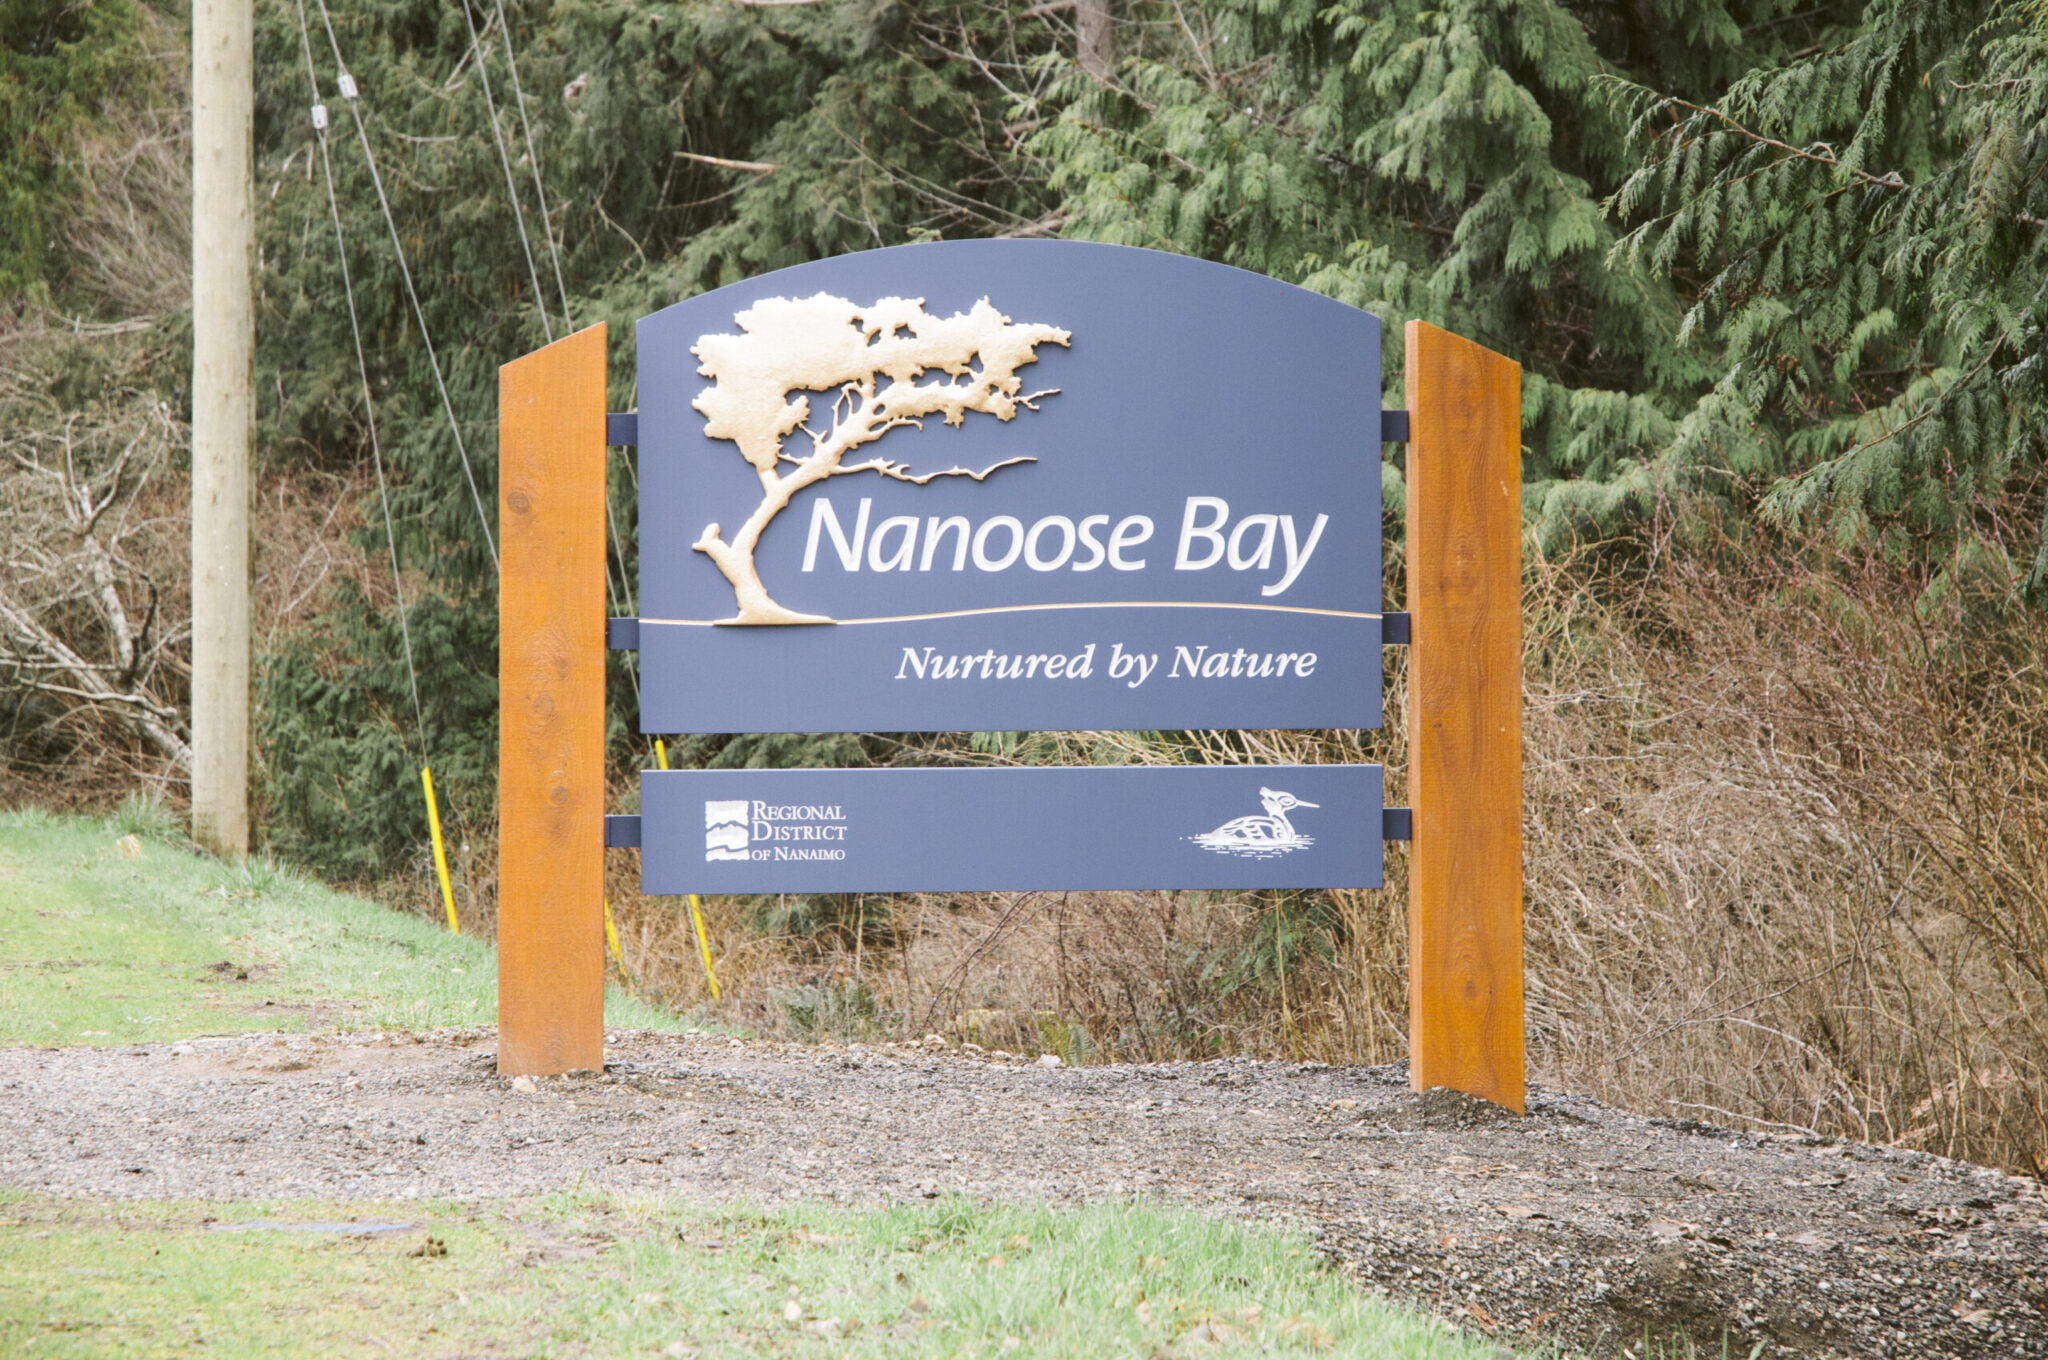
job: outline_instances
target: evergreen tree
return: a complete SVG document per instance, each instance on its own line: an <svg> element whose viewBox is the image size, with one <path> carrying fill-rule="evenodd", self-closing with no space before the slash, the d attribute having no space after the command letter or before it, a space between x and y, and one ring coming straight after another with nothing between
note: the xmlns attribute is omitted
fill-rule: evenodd
<svg viewBox="0 0 2048 1360"><path fill-rule="evenodd" d="M64 221L78 187L76 171L67 155L78 136L89 131L110 104L132 99L132 88L156 84L148 65L149 13L137 0L109 0L83 5L61 0L8 0L0 6L0 299L67 304Z"/></svg>
<svg viewBox="0 0 2048 1360"><path fill-rule="evenodd" d="M1617 231L1601 207L1635 165L1628 129L1602 81L1618 74L1706 99L1743 72L1822 38L1854 17L1848 5L1659 0L1624 8L1525 0L1396 1L1224 0L1189 13L1180 41L1126 60L1106 88L1070 72L1035 110L1048 118L1028 146L1064 199L1068 234L1197 253L1297 282L1397 320L1419 316L1476 339L1524 363L1527 500L1547 543L1588 530L1608 531L1667 491L1659 459L1719 372L1718 355L1681 342L1682 286L1612 253ZM1399 404L1399 334L1388 333L1389 404ZM1398 471L1388 467L1389 505L1398 505Z"/></svg>
<svg viewBox="0 0 2048 1360"><path fill-rule="evenodd" d="M1721 376L1694 407L1692 437L1673 442L1673 462L1737 474L1761 495L1762 513L1779 523L1822 518L1845 540L1877 536L1902 557L1937 559L1959 547L1970 560L1997 546L1976 536L1977 520L2015 494L2038 504L2048 422L2043 373L2048 341L2048 7L1932 0L1874 0L1855 34L1810 56L1743 75L1719 100L1696 102L1633 85L1622 92L1647 160L1614 199L1618 214L1640 220L1617 254L1666 278L1695 274L1683 333L1723 355ZM2036 602L2048 604L2048 521L2043 522L2028 563L2009 573Z"/></svg>

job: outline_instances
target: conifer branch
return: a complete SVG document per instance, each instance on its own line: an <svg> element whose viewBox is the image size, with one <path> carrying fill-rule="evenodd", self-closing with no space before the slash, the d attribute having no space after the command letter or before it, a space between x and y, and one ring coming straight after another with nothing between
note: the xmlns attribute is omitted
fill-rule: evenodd
<svg viewBox="0 0 2048 1360"><path fill-rule="evenodd" d="M1719 120L1739 135L1761 144L1770 146L1797 158L1845 171L1860 181L1876 187L1903 188L1906 182L1895 171L1881 178L1845 165L1835 156L1800 148L1747 127L1730 115L1718 109L1701 105L1673 96L1665 101L1668 106L1684 108ZM1825 147L1825 142L1813 145Z"/></svg>

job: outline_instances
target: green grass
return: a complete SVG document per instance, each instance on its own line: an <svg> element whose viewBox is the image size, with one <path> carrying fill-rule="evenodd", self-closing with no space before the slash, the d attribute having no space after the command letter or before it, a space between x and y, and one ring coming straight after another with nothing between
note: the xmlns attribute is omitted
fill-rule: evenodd
<svg viewBox="0 0 2048 1360"><path fill-rule="evenodd" d="M1112 1204L1080 1209L989 1207L952 1200L888 1210L723 1208L672 1199L572 1195L479 1203L247 1201L201 1203L68 1200L0 1191L0 1356L1002 1357L1369 1356L1397 1360L1488 1360L1503 1353L1358 1290L1296 1236L1151 1204ZM0 1043L119 1043L251 1030L482 1025L496 1020L492 949L260 861L232 868L194 854L142 806L102 823L25 811L0 815ZM616 994L607 997L608 1024L673 1028L689 1023ZM401 1226L366 1236L336 1229L376 1220Z"/></svg>
<svg viewBox="0 0 2048 1360"><path fill-rule="evenodd" d="M1329 1269L1301 1238L1161 1207L1117 1203L1065 1210L983 1207L956 1200L888 1210L718 1209L665 1200L575 1196L478 1204L94 1203L0 1196L0 1352L12 1356L437 1356L964 1357L1367 1356L1395 1360L1482 1360L1505 1353L1365 1293ZM331 1227L347 1220L409 1225L375 1237L342 1236Z"/></svg>
<svg viewBox="0 0 2048 1360"><path fill-rule="evenodd" d="M107 823L25 810L0 814L0 1044L115 1044L251 1031L494 1025L496 1018L496 952L486 943L451 935L434 923L339 893L262 859L226 866L172 842L144 808L126 806ZM676 1030L693 1023L615 991L606 995L608 1025Z"/></svg>

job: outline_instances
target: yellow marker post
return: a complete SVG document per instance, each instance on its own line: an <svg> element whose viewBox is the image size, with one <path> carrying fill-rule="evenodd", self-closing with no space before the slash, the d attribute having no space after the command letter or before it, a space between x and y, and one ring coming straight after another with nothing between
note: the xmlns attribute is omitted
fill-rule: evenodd
<svg viewBox="0 0 2048 1360"><path fill-rule="evenodd" d="M688 894L687 901L709 987L714 1000L721 999L721 991L715 975L707 933L701 917L699 900L697 894ZM658 737L654 740L659 768L665 771L668 767L664 742Z"/></svg>
<svg viewBox="0 0 2048 1360"><path fill-rule="evenodd" d="M699 910L699 900L697 894L688 894L687 900L692 918L708 983L714 1000L720 999L720 988L714 973L707 935Z"/></svg>
<svg viewBox="0 0 2048 1360"><path fill-rule="evenodd" d="M619 939L609 907L608 898L603 903L603 920L605 936L608 948L622 974L626 971Z"/></svg>
<svg viewBox="0 0 2048 1360"><path fill-rule="evenodd" d="M454 934L459 934L459 924L452 896L452 891L445 853L441 825L429 766L422 766L422 778L424 794L429 820L434 858L449 929Z"/></svg>

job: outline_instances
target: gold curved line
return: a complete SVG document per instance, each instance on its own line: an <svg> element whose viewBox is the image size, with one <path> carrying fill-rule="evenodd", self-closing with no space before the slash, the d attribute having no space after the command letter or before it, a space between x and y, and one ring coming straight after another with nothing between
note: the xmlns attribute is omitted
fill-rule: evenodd
<svg viewBox="0 0 2048 1360"><path fill-rule="evenodd" d="M1383 614L1306 607L1220 602L1076 602L1070 603L1003 606L898 616L823 620L840 626L894 623L1017 612L1127 608L1140 609L1207 609L1289 613L1359 619L1381 619ZM641 618L639 622L644 625L701 626L726 626L730 621L710 620Z"/></svg>

